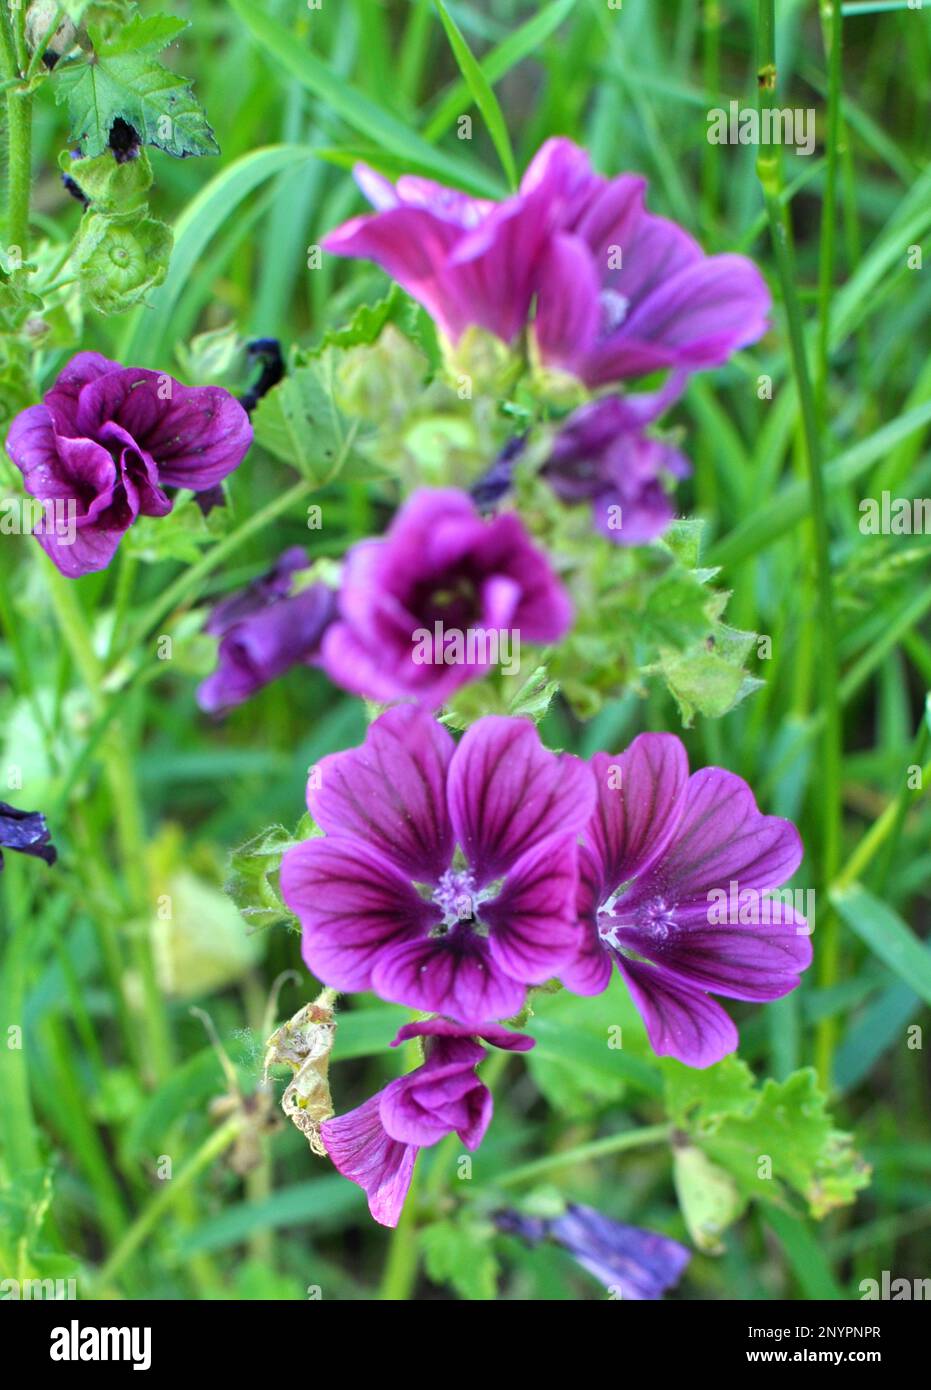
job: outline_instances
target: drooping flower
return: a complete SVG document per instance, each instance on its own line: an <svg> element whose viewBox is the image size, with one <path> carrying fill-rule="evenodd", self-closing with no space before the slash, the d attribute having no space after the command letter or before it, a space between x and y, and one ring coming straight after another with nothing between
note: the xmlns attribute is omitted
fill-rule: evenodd
<svg viewBox="0 0 931 1390"><path fill-rule="evenodd" d="M676 513L662 477L684 477L691 471L689 461L673 446L644 433L644 411L636 396L609 396L578 409L562 426L542 473L558 496L566 503L590 502L595 527L616 544L637 545L650 541L666 529Z"/></svg>
<svg viewBox="0 0 931 1390"><path fill-rule="evenodd" d="M789 821L759 813L751 790L741 778L721 768L709 767L691 775L682 741L668 734L641 734L617 759L601 752L592 759L598 801L579 850L579 915L586 932L584 949L560 977L569 988L580 994L597 994L606 988L615 962L644 1021L653 1051L704 1068L736 1049L737 1027L711 993L743 1000L766 1001L783 996L798 985L800 972L810 964L812 951L805 919L787 902L766 896L790 879L804 854L797 830Z"/></svg>
<svg viewBox="0 0 931 1390"><path fill-rule="evenodd" d="M321 1127L321 1139L337 1170L364 1189L373 1218L385 1226L396 1226L408 1191L418 1151L455 1132L470 1151L478 1148L490 1123L493 1106L492 1095L474 1072L486 1054L478 1039L498 1048L513 1051L526 1051L534 1046L534 1039L493 1025L472 1031L441 1017L402 1026L392 1046L416 1037L424 1038L424 1064L393 1082L352 1112L325 1121Z"/></svg>
<svg viewBox="0 0 931 1390"><path fill-rule="evenodd" d="M43 813L25 811L0 801L0 871L4 865L3 848L11 849L27 855L40 858L49 865L53 865L57 858L57 851L50 842L51 836Z"/></svg>
<svg viewBox="0 0 931 1390"><path fill-rule="evenodd" d="M140 515L163 516L173 509L168 486L201 492L212 488L243 461L253 438L247 413L229 393L218 387L186 387L166 375L139 368L127 368L96 353L84 351L70 361L40 404L25 409L12 421L6 445L10 457L23 473L26 490L44 504L47 517L34 534L63 574L73 578L107 567L125 532ZM67 532L50 519L66 507L75 523Z"/></svg>
<svg viewBox="0 0 931 1390"><path fill-rule="evenodd" d="M303 924L303 959L316 978L339 991L373 990L387 1000L443 1014L470 1026L515 1016L524 1002L526 986L550 979L578 952L581 936L575 913L576 839L595 806L591 770L577 758L545 750L531 721L490 715L473 724L456 747L448 731L418 706L404 705L390 709L371 724L362 747L327 756L311 771L307 804L316 823L327 833L288 850L281 866L282 896Z"/></svg>
<svg viewBox="0 0 931 1390"><path fill-rule="evenodd" d="M532 544L518 516L509 512L484 521L466 494L449 488L414 492L398 513L384 538L360 542L347 555L339 600L340 618L327 632L323 646L323 664L330 678L354 693L378 701L413 699L435 709L464 683L482 677L504 650L519 663L519 642L548 643L563 637L571 622L571 604L544 554Z"/></svg>
<svg viewBox="0 0 931 1390"><path fill-rule="evenodd" d="M335 255L373 259L429 312L449 340L456 342L468 326L478 326L510 344L525 327L535 288L537 268L553 214L545 187L524 191L499 203L475 198L420 177L404 175L395 184L361 164L355 168L356 181L377 212L352 219L324 237L322 246Z"/></svg>
<svg viewBox="0 0 931 1390"><path fill-rule="evenodd" d="M220 638L217 669L199 687L197 697L200 707L210 713L225 711L249 699L254 693L299 663L314 663L319 653L321 640L336 611L335 593L324 583L316 583L292 595L293 576L310 565L303 548L295 546L282 554L271 571L242 591L217 604L203 630Z"/></svg>
<svg viewBox="0 0 931 1390"><path fill-rule="evenodd" d="M587 154L566 140L554 140L545 145L533 163L541 165L541 179L553 190L562 188L562 212L559 231L549 241L538 276L534 336L542 361L595 387L670 368L693 370L721 365L736 350L758 340L766 330L771 297L761 273L749 259L735 254L707 256L683 227L645 210L646 179L629 173L609 180L593 172Z"/></svg>
<svg viewBox="0 0 931 1390"><path fill-rule="evenodd" d="M614 1221L596 1210L583 1205L569 1204L565 1212L556 1218L540 1218L510 1210L499 1211L494 1219L500 1230L520 1237L532 1245L549 1238L565 1248L576 1261L618 1297L631 1300L657 1300L678 1281L691 1257L691 1252L677 1241L659 1234Z"/></svg>

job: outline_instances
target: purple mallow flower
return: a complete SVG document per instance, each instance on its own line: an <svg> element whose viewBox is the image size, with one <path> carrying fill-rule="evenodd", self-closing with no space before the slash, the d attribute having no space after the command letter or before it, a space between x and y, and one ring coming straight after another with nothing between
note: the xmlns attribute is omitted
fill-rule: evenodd
<svg viewBox="0 0 931 1390"><path fill-rule="evenodd" d="M314 976L339 991L373 990L387 1000L442 1014L471 1025L514 1016L523 1005L527 985L546 981L579 952L581 934L575 913L577 838L595 806L595 792L590 769L577 758L544 749L532 722L490 715L473 725L456 746L448 731L418 706L402 705L389 710L370 726L363 747L325 757L313 771L308 786L308 805L315 822L327 833L288 850L281 867L281 891L303 926L303 958Z"/></svg>
<svg viewBox="0 0 931 1390"><path fill-rule="evenodd" d="M542 362L582 379L590 388L670 368L693 370L720 365L736 350L758 340L766 330L771 297L762 275L749 259L733 254L706 256L696 241L676 223L645 211L646 179L629 173L609 180L593 172L587 153L563 139L544 145L534 164L546 163L541 182L562 193L559 231L550 239L537 278L537 311L533 330Z"/></svg>
<svg viewBox="0 0 931 1390"><path fill-rule="evenodd" d="M449 340L456 342L468 326L478 326L509 343L524 329L535 289L535 276L553 213L546 188L526 190L499 203L477 199L416 176L402 176L395 185L361 164L355 170L356 181L377 212L348 221L323 239L323 248L337 255L373 259L429 312Z"/></svg>
<svg viewBox="0 0 931 1390"><path fill-rule="evenodd" d="M34 534L59 569L70 578L106 568L125 532L140 515L165 516L174 504L165 489L171 487L208 491L240 464L252 443L252 429L245 411L231 395L220 387L186 387L164 374L138 368L126 368L91 351L74 356L40 404L24 409L12 422L5 448L24 476L26 490L46 506L46 519ZM67 510L74 530L53 525L50 516Z"/></svg>
<svg viewBox="0 0 931 1390"><path fill-rule="evenodd" d="M519 662L518 642L546 643L558 640L570 627L572 612L570 602L544 554L532 544L519 518L511 512L484 521L467 495L457 490L422 490L412 495L394 518L385 538L361 541L347 555L339 599L340 618L327 632L323 646L323 665L331 679L354 693L379 701L412 699L436 709L460 686L485 674L503 652Z"/></svg>
<svg viewBox="0 0 931 1390"><path fill-rule="evenodd" d="M539 1218L510 1210L495 1213L495 1223L502 1232L518 1236L532 1245L549 1238L563 1247L584 1268L622 1300L657 1300L678 1281L691 1257L691 1251L669 1237L617 1222L586 1206L570 1204L561 1216L554 1218Z"/></svg>
<svg viewBox="0 0 931 1390"><path fill-rule="evenodd" d="M27 855L40 858L48 865L53 865L57 858L57 851L50 841L50 834L43 813L23 811L0 800L0 871L3 867L3 848L10 849Z"/></svg>
<svg viewBox="0 0 931 1390"><path fill-rule="evenodd" d="M203 630L220 638L217 669L199 687L197 696L199 707L211 713L228 710L250 698L254 693L299 663L315 663L323 634L336 614L336 594L326 585L318 582L292 595L293 576L310 565L305 550L295 546L281 555L273 570L239 593L218 603Z"/></svg>
<svg viewBox="0 0 931 1390"><path fill-rule="evenodd" d="M609 180L593 172L587 152L563 137L546 141L529 166L516 194L499 203L479 200L418 177L403 176L395 185L363 165L356 168L356 179L377 212L351 220L325 237L324 247L335 254L373 259L428 309L448 339L455 341L473 324L510 344L525 327L536 302L535 341L542 361L595 387L673 367L692 370L721 364L737 349L757 340L766 330L771 298L762 276L749 259L733 254L708 257L682 227L644 210L645 179L631 173Z"/></svg>
<svg viewBox="0 0 931 1390"><path fill-rule="evenodd" d="M668 734L642 734L617 759L601 752L592 759L598 801L579 850L579 915L587 936L581 953L560 975L567 987L583 995L604 991L616 962L642 1017L654 1051L696 1067L706 1067L737 1048L737 1028L711 994L763 1002L781 997L798 985L800 972L809 966L813 954L805 920L781 899L775 905L764 895L786 883L799 865L804 851L796 828L786 820L760 814L748 784L734 774L714 766L690 775L682 741Z"/></svg>
<svg viewBox="0 0 931 1390"><path fill-rule="evenodd" d="M396 1226L407 1194L418 1151L455 1132L470 1151L478 1148L490 1123L493 1106L492 1095L477 1077L474 1070L486 1055L477 1038L503 1050L526 1051L534 1046L534 1039L493 1026L470 1030L441 1017L402 1026L392 1046L416 1037L424 1038L424 1064L390 1084L356 1109L322 1123L321 1138L337 1170L364 1189L373 1218L385 1226Z"/></svg>
<svg viewBox="0 0 931 1390"><path fill-rule="evenodd" d="M648 436L643 427L646 413L637 397L605 397L575 411L561 428L542 473L561 500L568 503L589 502L596 528L615 544L640 545L663 533L674 517L675 509L661 479L686 476L691 470L687 459L671 445Z"/></svg>

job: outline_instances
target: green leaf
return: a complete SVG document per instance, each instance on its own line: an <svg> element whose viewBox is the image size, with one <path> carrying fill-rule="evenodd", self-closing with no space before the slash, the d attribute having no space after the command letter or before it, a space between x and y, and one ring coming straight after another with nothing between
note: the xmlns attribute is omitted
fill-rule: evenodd
<svg viewBox="0 0 931 1390"><path fill-rule="evenodd" d="M420 1233L426 1271L431 1280L439 1284L449 1284L466 1300L492 1301L496 1294L497 1261L491 1247L492 1231L490 1227L476 1224L464 1216L456 1220L440 1221L424 1228Z"/></svg>
<svg viewBox="0 0 931 1390"><path fill-rule="evenodd" d="M136 14L112 36L103 45L106 55L157 53L173 41L191 25L189 21L173 16L163 14L145 17Z"/></svg>
<svg viewBox="0 0 931 1390"><path fill-rule="evenodd" d="M335 374L340 354L329 350L305 366L297 367L263 398L253 415L255 442L320 486L333 479L351 456L358 431L357 424L344 415L336 399L337 385Z"/></svg>
<svg viewBox="0 0 931 1390"><path fill-rule="evenodd" d="M176 157L220 153L202 108L191 93L190 83L149 56L151 46L161 47L168 40L158 41L157 34L168 32L157 18L137 21L136 32L147 46L141 53L124 48L132 21L117 38L104 42L91 60L59 68L54 75L57 102L67 104L71 135L86 156L99 156L107 148L111 127L120 118L136 129L143 144L155 146Z"/></svg>
<svg viewBox="0 0 931 1390"><path fill-rule="evenodd" d="M831 892L831 900L845 922L860 937L873 953L927 1003L931 1004L931 951L910 929L894 910L857 884Z"/></svg>
<svg viewBox="0 0 931 1390"><path fill-rule="evenodd" d="M442 0L433 0L435 4L455 58L478 108L484 119L511 187L517 188L517 173L506 122L496 96L481 67L475 58L457 25L448 12Z"/></svg>
<svg viewBox="0 0 931 1390"><path fill-rule="evenodd" d="M294 918L281 897L278 881L281 861L285 852L299 842L297 837L280 825L272 825L232 852L225 889L245 919L254 927L265 927Z"/></svg>
<svg viewBox="0 0 931 1390"><path fill-rule="evenodd" d="M59 158L59 166L64 174L78 186L95 211L117 217L130 217L146 208L147 194L153 182L151 164L144 152L140 152L137 158L119 163L109 149L95 158L75 159L70 151L63 151Z"/></svg>
<svg viewBox="0 0 931 1390"><path fill-rule="evenodd" d="M747 1066L732 1056L705 1070L689 1069L674 1061L665 1061L668 1106L673 1119L710 1162L729 1174L745 1203L752 1199L768 1204L785 1204L787 1187L800 1195L816 1218L853 1201L857 1191L869 1182L869 1168L852 1149L850 1136L835 1129L812 1069L798 1070L781 1083L769 1078L757 1089Z"/></svg>
<svg viewBox="0 0 931 1390"><path fill-rule="evenodd" d="M729 1173L711 1161L700 1147L690 1144L676 1144L673 1148L675 1186L681 1212L691 1237L698 1249L709 1254L721 1254L725 1249L721 1236L744 1210L746 1203Z"/></svg>

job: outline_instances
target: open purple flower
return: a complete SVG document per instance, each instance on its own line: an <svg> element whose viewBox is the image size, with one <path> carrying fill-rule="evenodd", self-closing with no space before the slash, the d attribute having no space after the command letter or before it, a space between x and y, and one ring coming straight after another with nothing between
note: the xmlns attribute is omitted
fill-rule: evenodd
<svg viewBox="0 0 931 1390"><path fill-rule="evenodd" d="M797 829L787 820L760 814L748 784L734 774L714 766L690 775L682 741L668 734L642 734L617 759L600 752L593 759L598 801L579 850L579 917L586 930L584 949L560 977L578 994L599 994L609 983L612 963L616 963L642 1016L654 1051L696 1067L709 1066L737 1047L737 1027L710 994L763 1002L783 996L798 985L800 972L809 965L813 954L805 921L789 903L766 896L790 879L804 854Z"/></svg>
<svg viewBox="0 0 931 1390"><path fill-rule="evenodd" d="M272 570L247 588L217 604L203 630L220 638L217 669L199 687L197 697L200 708L212 713L233 708L297 664L314 662L319 652L321 640L336 611L335 593L326 585L318 582L292 595L293 575L309 566L305 550L295 546L281 555Z"/></svg>
<svg viewBox="0 0 931 1390"><path fill-rule="evenodd" d="M325 834L288 850L280 869L283 899L302 921L304 962L317 978L339 991L373 990L386 999L475 1025L516 1015L524 1001L527 985L551 979L579 950L580 934L575 912L577 838L595 805L591 770L577 758L545 750L531 721L489 715L472 726L456 747L448 731L416 705L403 705L388 710L370 726L363 747L324 757L308 781L308 807Z"/></svg>
<svg viewBox="0 0 931 1390"><path fill-rule="evenodd" d="M535 288L535 272L545 244L551 214L547 190L541 186L498 203L474 198L420 177L405 175L395 185L361 164L355 170L356 181L377 212L352 219L323 238L323 247L334 254L374 260L427 309L449 340L456 342L468 326L475 325L510 343L525 327Z"/></svg>
<svg viewBox="0 0 931 1390"><path fill-rule="evenodd" d="M604 397L576 411L562 426L542 473L561 500L568 503L590 502L595 527L614 543L628 545L645 544L667 529L676 512L663 483L664 476L681 477L691 472L689 461L671 445L648 436L644 431L644 411L637 397Z"/></svg>
<svg viewBox="0 0 931 1390"><path fill-rule="evenodd" d="M414 699L435 709L463 684L481 677L499 660L520 664L520 642L545 643L560 639L571 625L571 604L544 554L532 544L519 518L511 512L484 521L465 492L423 489L412 495L396 516L384 538L360 542L347 555L339 599L340 618L327 632L323 646L323 664L330 678L352 692L379 701Z"/></svg>
<svg viewBox="0 0 931 1390"><path fill-rule="evenodd" d="M692 370L720 365L737 349L758 340L766 330L771 298L763 277L751 261L737 254L706 256L696 241L676 223L645 211L646 179L629 173L610 180L595 174L585 152L563 139L545 145L534 162L545 168L544 182L550 199L560 199L559 230L550 239L537 275L537 311L533 331L543 363L573 375L594 387L674 367Z"/></svg>
<svg viewBox="0 0 931 1390"><path fill-rule="evenodd" d="M50 841L50 835L44 814L37 812L27 812L0 801L0 871L3 867L3 849L7 848L31 856L41 858L47 865L53 865L57 858L57 851Z"/></svg>
<svg viewBox="0 0 931 1390"><path fill-rule="evenodd" d="M466 1148L477 1150L491 1121L493 1105L491 1093L476 1076L475 1067L486 1057L478 1038L500 1049L525 1052L534 1046L534 1039L493 1026L470 1030L440 1017L402 1027L392 1045L417 1037L424 1038L424 1064L393 1082L352 1112L324 1121L320 1137L337 1170L364 1189L373 1218L385 1226L396 1226L407 1194L419 1148L431 1146L449 1134L456 1133Z"/></svg>
<svg viewBox="0 0 931 1390"><path fill-rule="evenodd" d="M625 1300L657 1300L678 1281L691 1257L691 1252L684 1246L668 1237L618 1222L587 1206L570 1203L564 1214L555 1218L538 1218L510 1210L498 1212L495 1217L498 1228L508 1234L517 1235L532 1245L549 1238L563 1247L585 1269L604 1284L608 1291Z"/></svg>
<svg viewBox="0 0 931 1390"><path fill-rule="evenodd" d="M125 531L141 516L165 516L174 505L165 488L175 487L207 492L241 463L253 441L247 413L229 393L218 387L185 387L166 375L139 368L126 368L94 352L83 352L70 361L40 404L23 410L11 423L6 446L10 457L23 473L26 490L46 506L46 519L34 534L62 573L72 578L107 567ZM48 518L65 507L73 518L73 531L68 535Z"/></svg>

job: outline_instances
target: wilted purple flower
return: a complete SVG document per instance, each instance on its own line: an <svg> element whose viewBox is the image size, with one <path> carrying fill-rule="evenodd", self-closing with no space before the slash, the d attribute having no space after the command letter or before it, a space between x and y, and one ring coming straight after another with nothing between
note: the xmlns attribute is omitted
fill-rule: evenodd
<svg viewBox="0 0 931 1390"><path fill-rule="evenodd" d="M0 801L0 869L4 868L3 848L12 849L24 854L40 858L49 865L55 864L58 852L50 842L50 835L44 814L37 812L27 812Z"/></svg>
<svg viewBox="0 0 931 1390"><path fill-rule="evenodd" d="M373 259L426 308L448 338L455 342L473 324L510 343L525 327L535 287L535 275L553 215L546 188L540 187L497 202L477 199L419 177L403 175L395 185L364 165L355 168L356 181L377 212L351 220L324 237L323 248L337 255Z"/></svg>
<svg viewBox="0 0 931 1390"><path fill-rule="evenodd" d="M281 866L281 894L302 923L304 961L317 978L339 991L373 990L386 999L474 1025L515 1015L524 1003L526 985L550 979L579 950L580 934L575 912L576 839L595 805L591 770L576 758L547 751L530 720L488 716L473 724L456 747L448 731L418 706L404 705L389 709L370 726L363 747L324 757L313 771L308 786L308 805L315 822L327 833L288 850Z"/></svg>
<svg viewBox="0 0 931 1390"><path fill-rule="evenodd" d="M644 433L644 408L638 397L605 397L577 410L562 426L542 473L558 496L567 503L591 502L594 526L612 542L628 545L644 544L662 533L671 522L676 511L662 481L663 476L683 477L691 471L687 459L673 447Z"/></svg>
<svg viewBox="0 0 931 1390"><path fill-rule="evenodd" d="M645 1024L654 1052L703 1068L735 1049L739 1035L729 1015L708 993L761 1002L781 997L799 984L799 974L811 963L812 951L805 920L781 899L776 905L763 895L787 882L801 861L803 850L797 830L789 821L759 813L751 790L741 778L721 768L709 767L690 776L685 748L676 736L640 734L620 757L599 753L591 760L597 786L597 807L584 833L579 855L579 915L587 933L582 953L559 975L569 988L583 995L605 990L615 961ZM734 921L733 902L739 902L741 913Z"/></svg>
<svg viewBox="0 0 931 1390"><path fill-rule="evenodd" d="M486 1057L478 1038L500 1049L525 1052L534 1046L534 1039L493 1026L470 1030L440 1017L402 1026L392 1046L416 1037L424 1037L424 1065L391 1083L357 1109L324 1122L321 1127L322 1140L337 1170L364 1189L373 1218L385 1226L396 1226L407 1194L419 1148L431 1146L449 1134L456 1133L467 1149L474 1150L480 1145L492 1117L492 1094L475 1075L475 1067Z"/></svg>
<svg viewBox="0 0 931 1390"><path fill-rule="evenodd" d="M298 663L312 663L318 655L322 637L336 610L335 593L326 585L318 582L291 596L294 574L310 566L305 550L295 546L281 555L271 571L242 591L217 604L203 630L220 638L217 669L199 687L197 696L199 707L213 714L236 706Z"/></svg>
<svg viewBox="0 0 931 1390"><path fill-rule="evenodd" d="M535 1218L512 1210L497 1212L494 1220L499 1229L534 1244L548 1238L558 1243L584 1268L622 1300L657 1300L678 1281L692 1255L685 1246L663 1235L617 1222L587 1206L569 1204L564 1214L552 1219Z"/></svg>
<svg viewBox="0 0 931 1390"><path fill-rule="evenodd" d="M609 180L593 172L587 153L564 139L545 144L534 162L551 198L563 194L559 232L550 238L537 279L537 310L533 331L543 363L571 374L593 387L674 367L692 370L720 365L736 350L758 340L766 330L771 297L762 275L749 259L733 254L706 256L696 241L673 221L645 212L646 179L629 173Z"/></svg>
<svg viewBox="0 0 931 1390"><path fill-rule="evenodd" d="M544 643L558 640L571 625L571 604L544 554L532 544L518 516L509 512L484 521L467 495L456 490L421 490L413 494L399 511L384 538L363 541L349 550L339 597L340 619L327 632L323 647L323 664L330 678L352 692L378 701L413 699L435 709L463 684L481 677L505 650L519 663L518 641Z"/></svg>
<svg viewBox="0 0 931 1390"><path fill-rule="evenodd" d="M240 464L250 446L253 432L246 412L231 395L220 387L186 387L164 374L138 368L126 368L91 351L74 356L40 404L23 410L11 423L6 448L23 474L27 491L46 505L46 519L34 534L63 574L74 577L107 567L123 535L139 515L164 516L173 508L166 486L208 491ZM74 509L74 533L67 536L48 519L52 509Z"/></svg>

